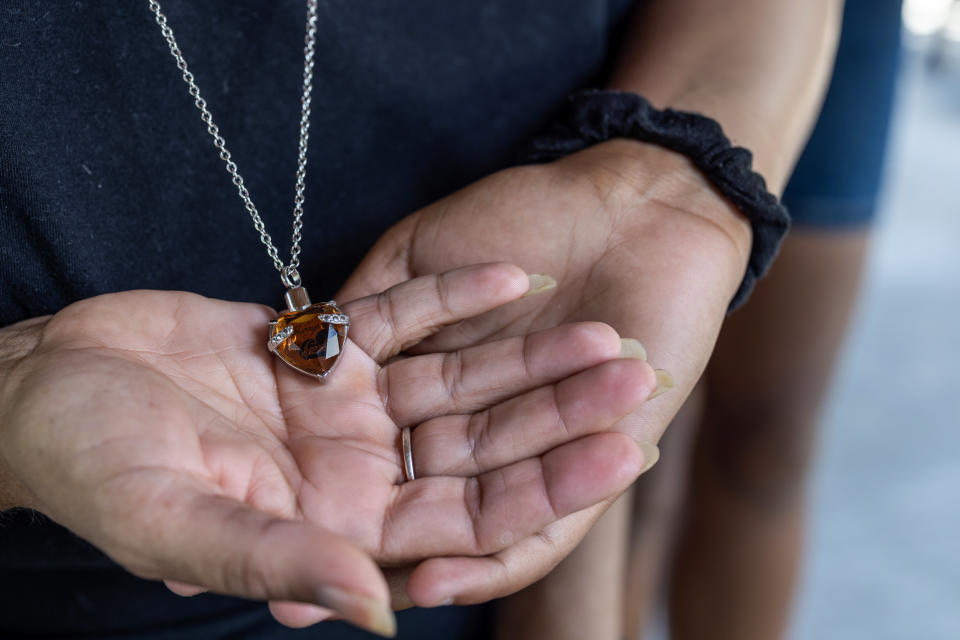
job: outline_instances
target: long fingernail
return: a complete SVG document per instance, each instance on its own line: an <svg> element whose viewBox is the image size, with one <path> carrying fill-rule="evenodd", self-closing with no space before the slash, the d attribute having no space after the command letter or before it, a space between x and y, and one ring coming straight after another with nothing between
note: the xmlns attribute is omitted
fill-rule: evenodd
<svg viewBox="0 0 960 640"><path fill-rule="evenodd" d="M639 474L643 474L656 464L660 456L659 448L654 443L647 441L638 441L637 444L641 450L644 458L644 465Z"/></svg>
<svg viewBox="0 0 960 640"><path fill-rule="evenodd" d="M548 275L540 274L528 274L529 282L529 286L528 290L523 297L528 297L556 288L557 282L554 278Z"/></svg>
<svg viewBox="0 0 960 640"><path fill-rule="evenodd" d="M674 380L671 374L665 370L657 369L653 372L655 372L657 384L657 389L647 398L650 400L660 396L674 388L675 384Z"/></svg>
<svg viewBox="0 0 960 640"><path fill-rule="evenodd" d="M623 338L621 341L621 358L628 358L639 359L645 361L647 360L647 354L645 349L639 341L631 338Z"/></svg>
<svg viewBox="0 0 960 640"><path fill-rule="evenodd" d="M343 619L373 633L386 637L394 637L396 633L396 619L388 604L370 597L331 586L324 586L317 589L317 604L330 609L341 615Z"/></svg>

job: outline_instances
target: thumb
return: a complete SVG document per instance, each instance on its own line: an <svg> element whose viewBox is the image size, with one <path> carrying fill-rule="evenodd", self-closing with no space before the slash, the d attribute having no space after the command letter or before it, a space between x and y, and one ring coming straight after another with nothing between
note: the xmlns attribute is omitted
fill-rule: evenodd
<svg viewBox="0 0 960 640"><path fill-rule="evenodd" d="M187 583L225 594L260 600L278 600L315 604L362 628L386 636L394 636L396 627L386 582L378 567L366 553L344 538L308 523L280 518L229 498L206 494L192 489L178 492L175 505L167 510L160 527L154 518L148 534L139 536L113 554L116 560L142 577Z"/></svg>
<svg viewBox="0 0 960 640"><path fill-rule="evenodd" d="M421 214L417 212L405 218L389 229L375 244L356 268L338 293L336 299L342 302L347 302L378 293L414 277L410 266L413 247L414 232Z"/></svg>

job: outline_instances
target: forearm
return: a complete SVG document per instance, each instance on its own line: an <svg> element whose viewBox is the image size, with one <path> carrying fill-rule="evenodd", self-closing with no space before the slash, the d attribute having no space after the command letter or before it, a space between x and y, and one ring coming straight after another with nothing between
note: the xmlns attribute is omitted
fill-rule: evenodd
<svg viewBox="0 0 960 640"><path fill-rule="evenodd" d="M755 154L755 168L765 177L772 192L781 193L818 112L831 68L842 15L842 0L724 0L646 0L634 18L610 82L610 87L642 94L656 106L700 112L718 120L734 143L750 148Z"/></svg>
<svg viewBox="0 0 960 640"><path fill-rule="evenodd" d="M628 535L632 508L632 492L627 492L607 510L573 552L542 580L499 602L496 636L498 640L569 640L587 638L594 640L618 640L622 639L623 587L626 577Z"/></svg>
<svg viewBox="0 0 960 640"><path fill-rule="evenodd" d="M33 507L33 501L30 494L9 469L4 450L4 441L7 436L5 409L14 399L14 392L11 387L14 367L37 346L46 317L26 321L0 330L0 511L18 507Z"/></svg>

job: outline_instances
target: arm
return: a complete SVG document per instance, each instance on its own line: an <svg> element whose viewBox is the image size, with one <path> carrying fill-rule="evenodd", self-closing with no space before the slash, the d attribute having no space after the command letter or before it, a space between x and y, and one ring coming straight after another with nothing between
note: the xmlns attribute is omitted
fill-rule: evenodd
<svg viewBox="0 0 960 640"><path fill-rule="evenodd" d="M668 0L648 3L635 14L609 86L643 95L657 107L699 112L719 120L730 140L755 152L755 169L764 175L772 192L781 193L814 121L829 72L843 3L833 0L806 2L750 0L719 2L715 0ZM575 564L575 571L559 571L502 604L498 639L575 638L586 627L612 640L622 637L628 625L624 614L635 609L622 603L620 584L609 585L617 574L606 568L613 555L617 566L627 565L625 542L630 519L620 518L616 528L597 526L563 565ZM749 244L749 228L735 212L706 208L745 252ZM618 596L599 599L591 596L613 586ZM516 620L537 620L536 625L518 625ZM557 594L563 594L563 606L556 606Z"/></svg>
<svg viewBox="0 0 960 640"><path fill-rule="evenodd" d="M817 115L831 68L842 16L843 0L812 0L808 2L757 0L664 0L647 2L637 11L610 83L611 87L644 95L657 107L701 112L718 120L734 142L755 152L755 168L765 177L775 194L783 189Z"/></svg>
<svg viewBox="0 0 960 640"><path fill-rule="evenodd" d="M558 289L509 310L497 311L441 332L419 347L424 350L444 350L577 319L601 320L645 344L652 363L675 374L676 391L643 405L615 427L638 441L657 441L705 368L730 301L741 280L750 251L750 225L710 185L687 158L653 145L613 139L547 165L517 167L494 174L413 214L390 229L373 248L345 286L341 298L358 297L415 276L495 257L556 276ZM645 93L656 105L698 110L718 119L736 142L754 149L758 168L776 191L781 189L813 119L827 73L841 5L835 0L790 1L728 0L716 16L717 0L665 0L646 5L612 80L612 87ZM414 603L429 607L451 598L462 605L509 594L541 578L578 543L603 510L601 505L556 523L489 559L431 559L417 567L405 585Z"/></svg>

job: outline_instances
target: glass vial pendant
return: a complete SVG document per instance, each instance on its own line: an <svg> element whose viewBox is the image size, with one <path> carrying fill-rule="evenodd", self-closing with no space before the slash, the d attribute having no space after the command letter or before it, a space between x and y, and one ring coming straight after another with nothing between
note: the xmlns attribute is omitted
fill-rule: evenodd
<svg viewBox="0 0 960 640"><path fill-rule="evenodd" d="M331 375L345 347L350 321L334 301L312 304L304 287L297 286L289 289L284 295L288 310L280 314L269 326L268 349L287 365L303 374L315 377L323 382Z"/></svg>

